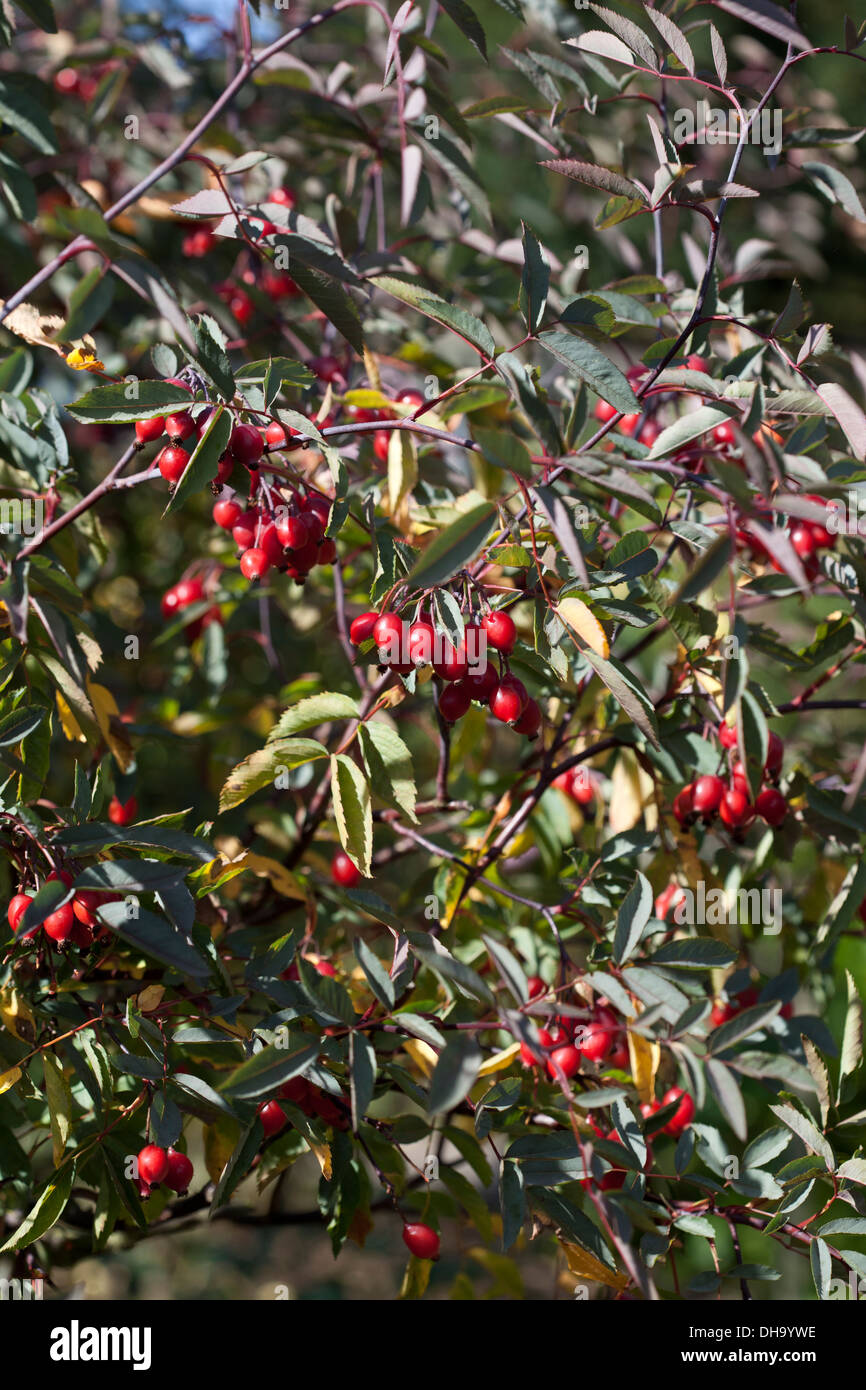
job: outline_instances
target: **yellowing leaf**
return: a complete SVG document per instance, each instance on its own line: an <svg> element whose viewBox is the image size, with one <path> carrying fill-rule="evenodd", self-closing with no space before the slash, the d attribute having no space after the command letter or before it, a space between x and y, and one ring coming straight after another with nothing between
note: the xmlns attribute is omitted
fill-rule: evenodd
<svg viewBox="0 0 866 1390"><path fill-rule="evenodd" d="M330 1147L326 1144L313 1143L307 1135L306 1141L311 1151L318 1161L323 1178L327 1181L331 1180L333 1170L332 1165L332 1157Z"/></svg>
<svg viewBox="0 0 866 1390"><path fill-rule="evenodd" d="M621 750L613 771L609 810L610 831L612 835L625 833L634 828L643 818L645 790L641 783L640 770L636 757L630 749ZM649 783L649 793L652 794L652 779L646 779Z"/></svg>
<svg viewBox="0 0 866 1390"><path fill-rule="evenodd" d="M120 712L113 694L105 687L88 679L87 689L101 734L111 751L122 772L126 772L133 764L134 756L126 728L121 719Z"/></svg>
<svg viewBox="0 0 866 1390"><path fill-rule="evenodd" d="M434 1049L421 1039L409 1038L402 1043L404 1049L420 1069L427 1077L431 1076L438 1060L438 1056Z"/></svg>
<svg viewBox="0 0 866 1390"><path fill-rule="evenodd" d="M585 603L577 597L566 597L556 607L557 614L569 630L580 638L583 645L588 647L605 660L610 654L608 639L600 623Z"/></svg>
<svg viewBox="0 0 866 1390"><path fill-rule="evenodd" d="M20 1068L16 1066L0 1074L0 1096L16 1084L22 1078L22 1072Z"/></svg>
<svg viewBox="0 0 866 1390"><path fill-rule="evenodd" d="M520 1052L520 1042L515 1042L486 1060L479 1070L478 1077L484 1077L502 1070L506 1069Z"/></svg>
<svg viewBox="0 0 866 1390"><path fill-rule="evenodd" d="M57 691L56 698L61 726L65 735L69 741L86 742L86 738L79 725L67 701L61 693Z"/></svg>
<svg viewBox="0 0 866 1390"><path fill-rule="evenodd" d="M204 1151L205 1165L212 1182L218 1182L225 1166L233 1152L237 1141L238 1127L236 1122L227 1116L222 1116L213 1124L204 1127Z"/></svg>
<svg viewBox="0 0 866 1390"><path fill-rule="evenodd" d="M28 1044L34 1044L36 1037L36 1032L34 1016L28 1005L15 988L8 987L0 990L0 1021L5 1029L20 1040Z"/></svg>
<svg viewBox="0 0 866 1390"><path fill-rule="evenodd" d="M660 1060L661 1050L658 1042L652 1041L628 1029L627 1034L631 1070L641 1103L649 1103L655 1098L655 1080Z"/></svg>
<svg viewBox="0 0 866 1390"><path fill-rule="evenodd" d="M94 352L87 348L75 347L66 357L66 364L75 370L82 370L96 372L101 372L105 370L104 365L96 356Z"/></svg>
<svg viewBox="0 0 866 1390"><path fill-rule="evenodd" d="M145 1013L151 1012L158 1007L164 995L165 989L163 985L153 984L146 987L137 997L137 1006L140 1012Z"/></svg>
<svg viewBox="0 0 866 1390"><path fill-rule="evenodd" d="M276 891L283 896L303 901L306 896L304 889L295 876L274 858L243 851L235 856L220 849L219 856L204 865L198 877L202 883L210 886L218 882L223 883L234 876L247 872L268 879Z"/></svg>
<svg viewBox="0 0 866 1390"><path fill-rule="evenodd" d="M562 1242L570 1271L578 1278L602 1284L621 1292L628 1285L628 1278L624 1274L613 1272L593 1255L580 1247L566 1242Z"/></svg>

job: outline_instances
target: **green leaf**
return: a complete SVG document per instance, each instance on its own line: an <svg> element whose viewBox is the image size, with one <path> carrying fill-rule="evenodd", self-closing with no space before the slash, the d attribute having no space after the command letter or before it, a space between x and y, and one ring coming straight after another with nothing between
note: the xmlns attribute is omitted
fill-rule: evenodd
<svg viewBox="0 0 866 1390"><path fill-rule="evenodd" d="M526 479L532 478L535 471L529 450L522 440L510 430L498 430L472 424L471 431L472 437L480 447L485 460L496 466Z"/></svg>
<svg viewBox="0 0 866 1390"><path fill-rule="evenodd" d="M440 7L451 19L476 48L483 58L487 61L486 41L484 31L473 10L464 0L440 0Z"/></svg>
<svg viewBox="0 0 866 1390"><path fill-rule="evenodd" d="M761 1028L779 1013L780 1001L776 1000L745 1009L735 1017L722 1024L711 1032L707 1040L708 1051L718 1053L733 1045ZM730 950L730 959L724 963L729 965L736 956L736 951Z"/></svg>
<svg viewBox="0 0 866 1390"><path fill-rule="evenodd" d="M70 341L83 336L96 326L110 307L114 297L114 280L99 268L94 268L79 283L69 296L69 306L67 319L58 336L63 340Z"/></svg>
<svg viewBox="0 0 866 1390"><path fill-rule="evenodd" d="M550 281L550 269L544 257L541 245L531 228L523 221L523 236L522 240L524 259L521 284L520 307L525 319L530 333L536 333L544 317Z"/></svg>
<svg viewBox="0 0 866 1390"><path fill-rule="evenodd" d="M370 877L370 862L372 851L372 811L369 786L362 772L346 754L331 755L332 795L335 819L342 846L353 862L365 876Z"/></svg>
<svg viewBox="0 0 866 1390"><path fill-rule="evenodd" d="M618 411L626 413L639 413L640 405L627 379L617 366L601 351L586 340L564 330L549 330L539 335L538 342L580 380L584 382L605 401L615 406Z"/></svg>
<svg viewBox="0 0 866 1390"><path fill-rule="evenodd" d="M257 1117L250 1125L241 1131L238 1141L223 1170L216 1186L208 1214L210 1219L218 1209L227 1203L233 1192L246 1175L259 1152L262 1139L262 1127Z"/></svg>
<svg viewBox="0 0 866 1390"><path fill-rule="evenodd" d="M841 1053L837 1094L837 1105L841 1100L844 1079L851 1075L860 1067L862 1060L862 1035L863 1031L862 1004L856 984L850 972L846 969L845 973L847 989L847 1006Z"/></svg>
<svg viewBox="0 0 866 1390"><path fill-rule="evenodd" d="M490 503L483 503L464 513L437 535L415 563L408 577L409 584L416 588L425 588L443 584L459 570L465 567L480 551L496 520L496 510Z"/></svg>
<svg viewBox="0 0 866 1390"><path fill-rule="evenodd" d="M699 438L726 420L740 417L740 412L733 406L727 409L718 404L711 406L704 406L679 418L672 424L663 429L652 446L648 457L652 460L662 458L682 448L693 440Z"/></svg>
<svg viewBox="0 0 866 1390"><path fill-rule="evenodd" d="M441 1052L430 1082L428 1110L432 1114L440 1114L451 1110L463 1101L476 1080L483 1061L483 1056L477 1044L471 1037L458 1035L454 1040L449 1042Z"/></svg>
<svg viewBox="0 0 866 1390"><path fill-rule="evenodd" d="M393 982L385 966L374 953L361 936L357 936L354 943L355 954L362 969L372 992L379 1001L389 1012L393 1009L395 1001L395 991Z"/></svg>
<svg viewBox="0 0 866 1390"><path fill-rule="evenodd" d="M188 871L186 867L158 861L133 859L113 859L100 862L81 871L73 882L75 891L104 889L114 891L145 892L159 892L165 888L169 888L182 881Z"/></svg>
<svg viewBox="0 0 866 1390"><path fill-rule="evenodd" d="M64 846L70 854L77 855L93 854L116 845L163 850L184 858L196 859L204 863L210 862L214 857L213 848L204 840L181 831L147 824L127 828L117 827L109 823L90 822L79 826L73 826L59 832L55 838L55 842Z"/></svg>
<svg viewBox="0 0 866 1390"><path fill-rule="evenodd" d="M233 424L231 413L219 406L207 421L203 434L197 441L186 466L163 512L164 517L180 508L189 496L206 488L216 475L220 458L228 446Z"/></svg>
<svg viewBox="0 0 866 1390"><path fill-rule="evenodd" d="M318 1057L320 1046L318 1040L292 1049L272 1044L264 1048L239 1066L219 1087L222 1094L235 1100L256 1100L261 1097L275 1094L281 1085L304 1072ZM295 1035L290 1041L297 1042L301 1035Z"/></svg>
<svg viewBox="0 0 866 1390"><path fill-rule="evenodd" d="M744 1143L747 1137L747 1120L741 1085L728 1066L721 1062L709 1057L705 1063L705 1074L721 1110L737 1137Z"/></svg>
<svg viewBox="0 0 866 1390"><path fill-rule="evenodd" d="M18 7L24 11L37 27L50 34L56 34L58 31L56 18L51 0L14 0Z"/></svg>
<svg viewBox="0 0 866 1390"><path fill-rule="evenodd" d="M617 914L613 951L614 959L621 965L632 955L638 944L653 911L653 892L650 883L642 873L638 872L633 883L621 905Z"/></svg>
<svg viewBox="0 0 866 1390"><path fill-rule="evenodd" d="M16 131L43 154L55 154L57 149L54 129L42 106L32 95L30 86L18 81L15 76L5 74L0 80L0 120Z"/></svg>
<svg viewBox="0 0 866 1390"><path fill-rule="evenodd" d="M349 1042L349 1067L351 1108L353 1128L357 1131L364 1118L374 1094L377 1065L376 1053L368 1038L362 1033L355 1030L350 1033Z"/></svg>
<svg viewBox="0 0 866 1390"><path fill-rule="evenodd" d="M412 821L418 823L415 811L416 789L411 754L407 746L392 727L380 720L373 720L359 726L359 741L372 792L377 797L404 814Z"/></svg>
<svg viewBox="0 0 866 1390"><path fill-rule="evenodd" d="M257 750L235 766L223 786L220 795L219 811L223 812L239 805L265 786L273 786L284 773L313 760L328 756L327 749L316 740L300 738L285 738L269 743L265 748Z"/></svg>
<svg viewBox="0 0 866 1390"><path fill-rule="evenodd" d="M357 353L363 355L365 343L358 308L343 285L339 281L293 259L292 266L292 277L295 282Z"/></svg>
<svg viewBox="0 0 866 1390"><path fill-rule="evenodd" d="M631 721L635 723L645 736L656 748L660 748L654 707L646 694L643 684L617 658L611 657L607 659L601 657L591 649L587 648L582 651L583 658L591 665Z"/></svg>
<svg viewBox="0 0 866 1390"><path fill-rule="evenodd" d="M47 1233L59 1219L69 1199L75 1172L75 1163L68 1160L46 1185L36 1203L14 1233L0 1248L0 1255L21 1249L24 1245L30 1245Z"/></svg>
<svg viewBox="0 0 866 1390"><path fill-rule="evenodd" d="M835 1169L835 1159L832 1149L827 1141L814 1125L792 1106L788 1104L770 1107L771 1111L802 1141L808 1150L822 1158L831 1172Z"/></svg>
<svg viewBox="0 0 866 1390"><path fill-rule="evenodd" d="M652 957L653 964L688 970L706 970L727 967L737 958L737 951L718 940L709 938L691 938L668 943L659 948Z"/></svg>
<svg viewBox="0 0 866 1390"><path fill-rule="evenodd" d="M455 332L489 358L493 357L495 350L495 341L484 323L467 311L452 305L422 287L387 276L370 276L370 282L384 292L415 308L423 314Z"/></svg>
<svg viewBox="0 0 866 1390"><path fill-rule="evenodd" d="M189 406L191 399L190 393L182 388L162 381L147 381L132 380L93 388L75 401L67 405L66 409L74 419L85 422L110 423L129 423L171 413L177 407Z"/></svg>
<svg viewBox="0 0 866 1390"><path fill-rule="evenodd" d="M42 1053L43 1069L53 1145L53 1161L56 1169L60 1165L71 1128L72 1096L70 1086L64 1074L62 1066L55 1055L48 1050Z"/></svg>
<svg viewBox="0 0 866 1390"><path fill-rule="evenodd" d="M360 714L359 706L355 700L345 695L334 692L323 692L304 699L284 711L268 736L268 742L286 738L311 727L336 720L357 719Z"/></svg>
<svg viewBox="0 0 866 1390"><path fill-rule="evenodd" d="M815 1236L811 1242L809 1252L812 1275L818 1297L822 1301L829 1298L829 1287L832 1274L832 1260L828 1246L820 1237Z"/></svg>
<svg viewBox="0 0 866 1390"><path fill-rule="evenodd" d="M226 347L225 336L219 324L210 316L202 314L195 321L193 327L198 361L213 381L226 402L230 402L235 394L235 382Z"/></svg>
<svg viewBox="0 0 866 1390"><path fill-rule="evenodd" d="M99 910L100 922L111 927L115 934L134 948L184 975L199 979L207 978L210 970L209 964L186 936L166 920L136 906L135 915L130 915L125 902L108 903Z"/></svg>
<svg viewBox="0 0 866 1390"><path fill-rule="evenodd" d="M866 214L854 186L848 177L836 168L823 163L809 161L801 165L802 172L808 175L816 186L830 202L840 205L846 213L860 222L866 222Z"/></svg>
<svg viewBox="0 0 866 1390"><path fill-rule="evenodd" d="M542 161L542 166L573 179L583 184L608 193L646 204L646 196L632 181L620 174L600 166L571 159Z"/></svg>

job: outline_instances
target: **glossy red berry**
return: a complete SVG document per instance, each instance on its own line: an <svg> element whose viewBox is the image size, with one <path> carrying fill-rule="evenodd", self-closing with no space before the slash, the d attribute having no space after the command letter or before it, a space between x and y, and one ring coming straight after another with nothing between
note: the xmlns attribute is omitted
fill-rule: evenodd
<svg viewBox="0 0 866 1390"><path fill-rule="evenodd" d="M434 653L433 668L437 676L446 681L462 681L468 673L468 655L465 642L457 649L446 638L437 643L438 650Z"/></svg>
<svg viewBox="0 0 866 1390"><path fill-rule="evenodd" d="M104 895L89 891L79 891L72 901L72 909L75 917L80 924L92 928L98 926L97 909L105 900Z"/></svg>
<svg viewBox="0 0 866 1390"><path fill-rule="evenodd" d="M463 717L468 710L472 700L471 692L463 681L459 681L447 685L441 694L438 703L438 709L444 720L449 723L453 723Z"/></svg>
<svg viewBox="0 0 866 1390"><path fill-rule="evenodd" d="M230 437L229 446L234 458L240 463L248 467L255 465L263 455L264 443L262 436L258 429L246 424L238 424L233 429Z"/></svg>
<svg viewBox="0 0 866 1390"><path fill-rule="evenodd" d="M362 874L352 860L344 851L340 850L334 855L331 865L331 879L338 887L351 888L356 886L362 881Z"/></svg>
<svg viewBox="0 0 866 1390"><path fill-rule="evenodd" d="M788 808L788 804L784 795L775 788L762 789L756 800L755 807L758 815L771 827L778 827L785 818Z"/></svg>
<svg viewBox="0 0 866 1390"><path fill-rule="evenodd" d="M499 683L499 679L495 667L488 662L481 671L474 673L470 670L464 680L464 684L470 691L472 699L486 704Z"/></svg>
<svg viewBox="0 0 866 1390"><path fill-rule="evenodd" d="M241 573L250 581L258 581L264 576L269 567L269 560L267 552L262 547L254 547L245 550L240 560Z"/></svg>
<svg viewBox="0 0 866 1390"><path fill-rule="evenodd" d="M754 810L747 795L739 788L735 787L725 791L718 808L720 818L727 827L733 829L744 827L754 818Z"/></svg>
<svg viewBox="0 0 866 1390"><path fill-rule="evenodd" d="M673 804L673 813L681 826L688 826L692 821L695 814L693 803L693 796L694 784L689 784L675 796Z"/></svg>
<svg viewBox="0 0 866 1390"><path fill-rule="evenodd" d="M690 1124L695 1114L695 1104L691 1094L678 1087L672 1087L665 1095L662 1100L662 1107L678 1100L680 1102L673 1114L664 1127L664 1132L674 1137L678 1137Z"/></svg>
<svg viewBox="0 0 866 1390"><path fill-rule="evenodd" d="M161 450L156 460L159 471L165 480L175 485L183 475L191 457L189 453L179 446L169 445Z"/></svg>
<svg viewBox="0 0 866 1390"><path fill-rule="evenodd" d="M294 207L296 200L296 195L292 189L283 186L273 189L269 192L265 201L278 204L290 208Z"/></svg>
<svg viewBox="0 0 866 1390"><path fill-rule="evenodd" d="M408 633L408 642L409 658L416 667L420 668L430 664L433 660L436 638L436 631L432 623L426 619L418 619L409 626Z"/></svg>
<svg viewBox="0 0 866 1390"><path fill-rule="evenodd" d="M539 731L542 720L541 710L538 704L534 699L530 698L518 720L512 726L516 732L532 739L536 737Z"/></svg>
<svg viewBox="0 0 866 1390"><path fill-rule="evenodd" d="M519 719L526 705L528 697L525 687L518 679L509 673L501 679L489 702L491 711L496 718L505 723L513 724Z"/></svg>
<svg viewBox="0 0 866 1390"><path fill-rule="evenodd" d="M721 777L711 775L698 778L694 784L691 800L694 812L708 818L715 814L719 807L725 792L725 785Z"/></svg>
<svg viewBox="0 0 866 1390"><path fill-rule="evenodd" d="M737 728L724 721L719 725L719 737L721 745L726 749L731 749L737 746L738 738Z"/></svg>
<svg viewBox="0 0 866 1390"><path fill-rule="evenodd" d="M184 440L196 431L196 423L189 412L181 412L165 417L165 431L171 441Z"/></svg>
<svg viewBox="0 0 866 1390"><path fill-rule="evenodd" d="M770 775L777 775L781 770L784 752L784 745L782 739L775 732L770 732L768 738L768 749L764 767L766 773Z"/></svg>
<svg viewBox="0 0 866 1390"><path fill-rule="evenodd" d="M501 611L495 611L481 616L481 628L485 633L488 644L505 655L509 655L513 651L517 638L517 631L513 620L508 613Z"/></svg>
<svg viewBox="0 0 866 1390"><path fill-rule="evenodd" d="M266 1139L280 1132L285 1126L287 1122L287 1117L285 1112L276 1100L262 1103L258 1108L258 1117L262 1125Z"/></svg>
<svg viewBox="0 0 866 1390"><path fill-rule="evenodd" d="M579 1072L581 1061L581 1054L576 1047L568 1043L553 1050L547 1060L547 1070L552 1079L557 1080L561 1072L567 1079Z"/></svg>
<svg viewBox="0 0 866 1390"><path fill-rule="evenodd" d="M411 1254L420 1259L435 1260L439 1258L440 1250L440 1238L432 1228L422 1223L408 1223L403 1226L402 1237L404 1242Z"/></svg>
<svg viewBox="0 0 866 1390"><path fill-rule="evenodd" d="M136 438L141 443L152 443L163 434L165 429L165 418L157 416L150 419L136 422L135 429Z"/></svg>
<svg viewBox="0 0 866 1390"><path fill-rule="evenodd" d="M533 975L527 978L527 987L530 1000L535 999L546 993L547 987L544 981L541 977Z"/></svg>
<svg viewBox="0 0 866 1390"><path fill-rule="evenodd" d="M128 825L135 820L138 810L137 798L133 795L123 804L116 795L111 800L108 810L108 818L111 823L121 827Z"/></svg>
<svg viewBox="0 0 866 1390"><path fill-rule="evenodd" d="M619 413L615 407L607 402L599 400L594 409L594 418L602 423L606 423Z"/></svg>
<svg viewBox="0 0 866 1390"><path fill-rule="evenodd" d="M725 446L733 445L735 441L735 434L733 426L727 422L723 422L714 428L713 433L714 442L720 445Z"/></svg>
<svg viewBox="0 0 866 1390"><path fill-rule="evenodd" d="M577 1042L583 1056L589 1061L600 1062L608 1055L613 1046L614 1030L606 1020L598 1019L581 1026L577 1035Z"/></svg>
<svg viewBox="0 0 866 1390"><path fill-rule="evenodd" d="M710 1020L712 1027L718 1027L736 1016L738 1012L736 1005L729 1001L725 1002L717 1002L711 1011Z"/></svg>
<svg viewBox="0 0 866 1390"><path fill-rule="evenodd" d="M379 617L378 613L374 611L368 611L358 616L352 621L349 632L350 640L354 645L359 645L373 635L374 629Z"/></svg>
<svg viewBox="0 0 866 1390"><path fill-rule="evenodd" d="M262 516L258 508L247 508L232 528L232 535L233 539L240 550L245 550L254 546L258 534L261 529Z"/></svg>
<svg viewBox="0 0 866 1390"><path fill-rule="evenodd" d="M396 613L387 611L378 617L373 629L373 636L377 647L383 652L387 653L394 662L400 659L404 628L403 619Z"/></svg>
<svg viewBox="0 0 866 1390"><path fill-rule="evenodd" d="M288 436L285 428L281 423L274 421L268 427L265 435L266 443L272 448L279 449L286 445Z"/></svg>
<svg viewBox="0 0 866 1390"><path fill-rule="evenodd" d="M212 248L216 239L212 231L206 227L192 232L183 238L181 245L184 256L194 258L204 258Z"/></svg>
<svg viewBox="0 0 866 1390"><path fill-rule="evenodd" d="M243 514L243 509L239 503L232 499L218 501L215 505L213 511L213 519L216 525L227 531L231 531L239 522Z"/></svg>
<svg viewBox="0 0 866 1390"><path fill-rule="evenodd" d="M790 538L793 548L799 557L804 560L810 559L816 553L818 546L814 535L810 527L805 524L799 524L793 528L790 534Z"/></svg>
<svg viewBox="0 0 866 1390"><path fill-rule="evenodd" d="M149 1186L156 1185L163 1181L169 1169L169 1162L167 1153L165 1149L155 1144L149 1144L142 1148L137 1157L139 1179Z"/></svg>
<svg viewBox="0 0 866 1390"><path fill-rule="evenodd" d="M381 462L386 463L388 459L389 447L391 435L391 431L380 430L373 433L372 443L373 451L376 458Z"/></svg>
<svg viewBox="0 0 866 1390"><path fill-rule="evenodd" d="M710 369L705 358L698 354L692 354L687 357L685 365L690 370L708 373Z"/></svg>
<svg viewBox="0 0 866 1390"><path fill-rule="evenodd" d="M7 921L13 933L17 932L20 922L33 899L29 894L17 893L11 900L7 909Z"/></svg>
<svg viewBox="0 0 866 1390"><path fill-rule="evenodd" d="M168 1165L166 1173L162 1180L166 1186L178 1194L183 1195L188 1191L194 1172L193 1164L186 1154L169 1147L167 1153Z"/></svg>

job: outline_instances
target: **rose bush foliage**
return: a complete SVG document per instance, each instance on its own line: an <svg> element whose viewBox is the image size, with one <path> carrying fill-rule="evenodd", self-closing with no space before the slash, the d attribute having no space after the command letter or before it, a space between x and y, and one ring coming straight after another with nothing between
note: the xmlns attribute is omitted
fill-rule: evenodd
<svg viewBox="0 0 866 1390"><path fill-rule="evenodd" d="M532 1250L593 1297L680 1297L772 1289L805 1256L819 1298L851 1273L866 1275L861 1006L866 981L862 697L866 568L857 512L866 455L863 358L841 350L809 299L845 238L862 255L862 133L815 77L864 62L863 24L840 18L814 32L776 4L591 5L355 3L317 12L239 10L228 26L125 15L107 28L70 7L20 0L0 15L4 282L0 479L6 524L0 585L0 830L9 913L0 955L0 1189L6 1254L17 1271L50 1269L171 1220L265 1200L272 1221L295 1163L318 1163L320 1219L335 1253L400 1214L410 1255L402 1293L421 1296L432 1274L460 1298L488 1273L513 1295ZM679 127L701 99L733 116L733 140ZM768 153L762 115L777 113L783 139Z"/></svg>

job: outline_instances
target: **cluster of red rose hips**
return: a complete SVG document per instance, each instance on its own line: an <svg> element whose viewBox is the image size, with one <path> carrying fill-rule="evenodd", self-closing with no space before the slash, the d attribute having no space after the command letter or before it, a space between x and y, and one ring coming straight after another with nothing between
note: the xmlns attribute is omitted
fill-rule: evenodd
<svg viewBox="0 0 866 1390"><path fill-rule="evenodd" d="M578 805L585 808L590 806L595 800L595 786L592 778L584 766L577 766L559 774L553 781L551 785L564 793L567 797Z"/></svg>
<svg viewBox="0 0 866 1390"><path fill-rule="evenodd" d="M223 281L216 286L216 292L240 326L245 326L255 314L255 303L243 285L255 286L272 301L297 298L302 292L292 278L265 261L263 265L247 266L240 274L240 285L231 280ZM214 234L209 228L200 228L184 237L183 247L185 254L200 258L207 255L216 241ZM247 225L249 238L258 246L267 238L284 230L261 216L244 214L243 219ZM295 192L288 188L282 187L270 190L264 201L291 208L296 204Z"/></svg>
<svg viewBox="0 0 866 1390"><path fill-rule="evenodd" d="M295 1077L281 1086L279 1092L281 1098L297 1105L308 1118L321 1118L325 1124L345 1131L349 1125L348 1117L334 1102L328 1094L302 1077ZM288 1122L288 1116L278 1100L272 1099L259 1105L257 1113L267 1139L280 1133Z"/></svg>
<svg viewBox="0 0 866 1390"><path fill-rule="evenodd" d="M206 596L204 585L201 579L196 576L180 581L167 590L161 601L161 611L165 620L178 615L186 608L202 602ZM220 608L214 605L198 618L185 625L184 632L188 641L193 642L210 624L223 622Z"/></svg>
<svg viewBox="0 0 866 1390"><path fill-rule="evenodd" d="M240 421L233 426L227 449L219 459L213 486L218 492L239 465L249 472L251 498L259 494L262 500L244 505L234 496L217 501L212 517L219 528L230 532L239 549L241 573L250 581L260 580L273 567L301 583L316 564L330 565L336 556L336 544L325 536L332 502L322 493L292 489L286 501L263 483L258 466L268 445L273 451L285 447L292 431L274 420L265 431ZM155 464L173 489L186 471L191 455L182 444L193 436L201 438L213 408L207 408L195 419L188 410L136 423L136 437L140 448L167 433L170 442L158 453ZM199 579L183 580L163 597L162 608L165 617L204 598L204 589ZM187 636L196 637L209 623L220 620L219 609L213 608L188 627Z"/></svg>
<svg viewBox="0 0 866 1390"><path fill-rule="evenodd" d="M54 74L53 85L56 92L62 96L75 95L85 104L92 101L98 89L101 78L108 72L117 68L120 64L116 59L96 64L88 70L75 68L67 66L60 69Z"/></svg>
<svg viewBox="0 0 866 1390"><path fill-rule="evenodd" d="M164 1185L179 1195L185 1195L189 1188L194 1172L193 1164L185 1153L170 1147L167 1150L155 1144L148 1144L141 1149L137 1156L139 1192L143 1198L148 1197L155 1186Z"/></svg>
<svg viewBox="0 0 866 1390"><path fill-rule="evenodd" d="M473 701L488 706L494 717L530 739L537 737L542 718L539 705L528 693L522 682L505 667L499 673L493 664L482 657L488 646L497 651L506 662L516 643L517 632L513 619L503 610L492 610L465 624L462 644L456 648L422 615L408 622L395 611L367 612L356 617L350 627L350 640L356 647L372 637L382 666L403 676L428 666L446 684L439 698L438 709L444 721L451 724L464 717Z"/></svg>
<svg viewBox="0 0 866 1390"><path fill-rule="evenodd" d="M825 524L806 519L797 518L789 522L785 532L794 550L802 562L805 573L811 581L821 572L817 557L819 550L834 548L838 536L831 533ZM770 553L760 538L742 530L737 530L737 541L749 549L754 558L767 559L775 570L783 572L779 561ZM826 508L826 500L817 494L805 494L806 499ZM770 527L773 519L768 516L764 518Z"/></svg>
<svg viewBox="0 0 866 1390"><path fill-rule="evenodd" d="M610 1008L599 1006L590 1022L581 1022L567 1016L559 1016L554 1021L554 1032L544 1028L538 1028L538 1041L543 1061L525 1041L520 1044L520 1058L525 1067L539 1069L544 1065L552 1080L569 1079L579 1071L584 1062L602 1063L623 1070L629 1067L629 1055L624 1026ZM539 977L530 977L528 984L531 999L539 997L546 991L546 987Z"/></svg>
<svg viewBox="0 0 866 1390"><path fill-rule="evenodd" d="M708 825L717 814L727 829L739 831L748 828L758 815L771 827L776 828L784 821L788 808L787 800L775 785L764 786L752 804L745 769L741 761L735 761L732 767L729 786L719 775L703 775L682 789L674 799L673 811L681 826L688 827L700 817ZM778 780L783 758L783 744L779 736L771 732L763 772L764 780L772 784ZM738 740L737 729L723 721L718 730L721 744L727 751L736 747Z"/></svg>
<svg viewBox="0 0 866 1390"><path fill-rule="evenodd" d="M60 945L68 942L84 950L90 947L95 939L109 934L107 928L101 927L97 915L98 907L121 900L121 895L115 892L82 890L76 893L72 900L61 905L46 917L41 924L41 928L49 939ZM7 909L7 922L15 935L25 913L33 900L33 896L20 890L12 898ZM73 876L65 870L57 870L47 875L46 882L61 881L68 889L73 884Z"/></svg>

